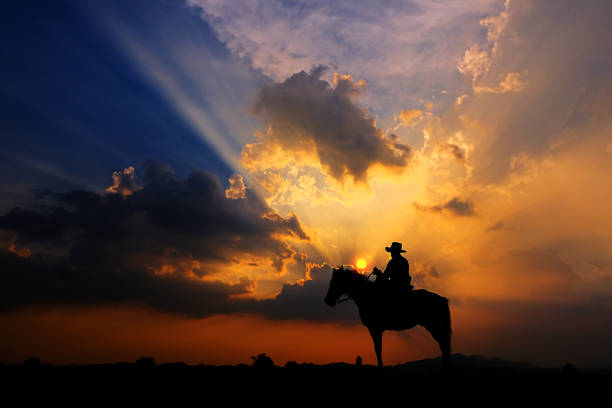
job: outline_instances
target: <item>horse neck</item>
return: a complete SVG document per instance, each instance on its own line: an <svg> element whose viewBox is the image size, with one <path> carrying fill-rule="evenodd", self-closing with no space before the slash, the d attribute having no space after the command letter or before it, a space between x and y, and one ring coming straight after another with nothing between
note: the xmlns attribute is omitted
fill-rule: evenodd
<svg viewBox="0 0 612 408"><path fill-rule="evenodd" d="M355 277L352 281L349 290L348 294L350 298L352 298L358 307L362 303L368 295L369 291L368 290L370 285L368 280L362 279L359 277Z"/></svg>

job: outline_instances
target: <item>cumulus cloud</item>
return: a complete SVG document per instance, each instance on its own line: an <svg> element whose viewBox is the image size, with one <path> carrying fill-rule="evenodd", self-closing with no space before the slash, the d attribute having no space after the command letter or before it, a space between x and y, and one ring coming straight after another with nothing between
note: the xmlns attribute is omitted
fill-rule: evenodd
<svg viewBox="0 0 612 408"><path fill-rule="evenodd" d="M454 66L465 50L465 45L474 42L483 35L479 20L499 11L503 4L498 0L479 0L470 2L452 0L441 3L422 0L380 3L375 7L368 3L343 0L330 2L318 0L298 4L279 0L267 1L251 1L248 5L238 0L189 0L187 4L194 6L204 20L213 27L219 38L234 53L277 82L282 81L294 74L318 64L338 67L368 81L372 88L384 92L372 92L369 100L379 112L382 106L395 110L400 106L416 106L421 98L430 100L432 89L446 89L456 78Z"/></svg>
<svg viewBox="0 0 612 408"><path fill-rule="evenodd" d="M429 206L423 205L417 203L413 203L413 205L417 210L429 212L440 213L447 213L452 215L461 216L475 216L474 208L472 200L468 199L463 200L457 197L455 197L446 203L441 205L433 205Z"/></svg>
<svg viewBox="0 0 612 408"><path fill-rule="evenodd" d="M356 105L354 100L366 85L355 83L350 75L335 75L335 88L320 78L324 67L317 67L311 73L299 72L283 82L265 86L257 93L252 111L267 128L266 134L260 134L261 140L245 146L242 153L242 162L249 170L263 170L287 163L287 159L300 160L310 160L310 164L318 165L331 177L341 182L348 178L356 182L365 182L369 169L376 165L395 170L400 170L407 166L412 154L412 148L393 137L385 137L384 132L376 127L374 119ZM271 157L278 157L280 161L271 161Z"/></svg>
<svg viewBox="0 0 612 408"><path fill-rule="evenodd" d="M323 301L328 289L332 271L330 265L311 265L309 273L311 279L293 284L285 284L280 292L274 299L264 300L253 306L254 310L272 318L291 319L303 319L308 320L341 322L354 324L359 323L358 312L355 306L348 303L339 305L333 309L326 305Z"/></svg>
<svg viewBox="0 0 612 408"><path fill-rule="evenodd" d="M143 185L127 196L111 192L100 194L88 191L74 191L66 193L47 193L41 202L30 208L17 207L0 217L0 230L13 236L0 250L1 308L40 303L66 304L122 302L141 303L167 311L200 316L221 312L230 312L245 304L232 300L237 297L252 295L256 284L256 273L246 274L250 263L285 275L289 266L306 263L306 256L290 244L288 239L306 242L309 238L296 215L283 218L264 203L247 187L241 199L228 198L217 177L209 172L195 169L185 180L175 177L170 167L160 162L147 162L143 167ZM227 279L224 271L235 267L245 270L234 279Z"/></svg>
<svg viewBox="0 0 612 408"><path fill-rule="evenodd" d="M410 262L410 273L413 279L412 283L416 286L427 287L432 287L432 280L439 280L440 277L436 268L432 265L426 263L418 262Z"/></svg>
<svg viewBox="0 0 612 408"><path fill-rule="evenodd" d="M485 74L489 70L491 63L489 52L477 44L475 44L466 50L462 59L456 68L464 75L471 76L473 81L475 82Z"/></svg>
<svg viewBox="0 0 612 408"><path fill-rule="evenodd" d="M226 198L231 199L242 199L246 198L246 188L243 177L239 174L233 174L229 179L229 188L225 190Z"/></svg>
<svg viewBox="0 0 612 408"><path fill-rule="evenodd" d="M405 127L409 126L423 116L423 111L418 109L404 109L397 115L394 118L396 122L399 122L395 129L401 126Z"/></svg>
<svg viewBox="0 0 612 408"><path fill-rule="evenodd" d="M439 142L436 146L436 151L449 154L453 157L458 161L462 163L467 163L467 155L466 150L462 147L454 143L448 142Z"/></svg>
<svg viewBox="0 0 612 408"><path fill-rule="evenodd" d="M497 40L501 35L507 24L508 20L508 11L510 0L506 0L504 4L504 10L500 14L496 15L489 16L481 20L480 23L483 26L487 28L487 40L491 43L495 45ZM496 51L495 49L492 51Z"/></svg>
<svg viewBox="0 0 612 408"><path fill-rule="evenodd" d="M115 171L112 176L113 180L113 185L108 187L105 192L111 193L120 194L124 196L128 196L134 193L139 187L135 179L135 168L132 166L126 168L122 171Z"/></svg>
<svg viewBox="0 0 612 408"><path fill-rule="evenodd" d="M524 90L528 85L528 81L522 77L521 73L514 73L512 72L507 74L505 78L496 86L491 86L481 85L475 86L474 91L477 93L485 93L502 94L508 92L520 92Z"/></svg>
<svg viewBox="0 0 612 408"><path fill-rule="evenodd" d="M483 44L477 43L470 46L465 52L457 67L458 71L467 76L472 77L472 88L475 93L483 93L502 94L508 92L520 92L524 90L528 83L525 78L527 71L522 73L514 72L506 73L504 77L498 84L492 85L485 84L487 75L492 70L494 61L500 52L500 39L508 23L509 15L510 0L506 0L504 4L504 9L500 14L487 17L481 20L479 23L487 29L487 42ZM462 95L456 99L456 104L460 106L467 95Z"/></svg>
<svg viewBox="0 0 612 408"><path fill-rule="evenodd" d="M449 134L460 132L475 146L470 152L471 182L481 185L493 185L498 192L500 183L515 186L521 184L515 175L517 159L527 158L535 163L530 167L535 169L554 159L551 153L558 154L577 145L587 137L596 137L600 129L608 128L609 120L604 112L608 110L611 57L591 46L611 33L605 18L611 13L609 2L595 1L578 4L570 1L560 1L551 6L539 1L505 1L503 10L481 19L480 24L485 29L486 37L467 45L462 57L458 59L457 68L470 82L468 89L463 89L455 95L456 106L441 116L439 130L428 132L432 145L446 140ZM543 26L549 31L544 35Z"/></svg>
<svg viewBox="0 0 612 408"><path fill-rule="evenodd" d="M479 43L473 44L466 50L461 60L456 68L463 74L472 77L472 81L475 86L477 81L487 74L491 68L494 59L499 50L499 40L503 33L508 22L509 14L510 0L506 0L504 4L504 10L497 15L492 15L480 20L480 25L485 27L487 31L487 41L482 44Z"/></svg>

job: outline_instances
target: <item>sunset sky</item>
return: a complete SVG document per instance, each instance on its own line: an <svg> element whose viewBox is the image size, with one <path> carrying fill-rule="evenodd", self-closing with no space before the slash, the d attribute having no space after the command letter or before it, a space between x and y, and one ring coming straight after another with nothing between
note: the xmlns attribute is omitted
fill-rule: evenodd
<svg viewBox="0 0 612 408"><path fill-rule="evenodd" d="M250 357L265 352L280 366L288 361L323 363L337 361L375 363L372 343L351 301L330 308L323 303L333 266L366 260L365 274L388 263L386 248L393 240L403 243L414 285L450 298L454 353L475 354L552 366L569 362L585 368L612 364L612 3L608 0L443 0L381 1L224 0L76 1L7 2L0 18L0 138L0 361L15 363L33 355L54 364L132 361L147 354L161 361L215 364L250 363ZM383 357L387 365L440 356L439 348L423 328L385 333Z"/></svg>

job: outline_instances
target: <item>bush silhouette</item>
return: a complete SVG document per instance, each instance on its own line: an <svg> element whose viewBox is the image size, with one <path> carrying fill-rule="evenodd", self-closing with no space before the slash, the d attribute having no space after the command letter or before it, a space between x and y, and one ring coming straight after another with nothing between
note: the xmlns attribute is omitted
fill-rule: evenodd
<svg viewBox="0 0 612 408"><path fill-rule="evenodd" d="M142 357L137 360L136 361L136 366L140 368L151 368L155 367L156 363L154 358L152 357Z"/></svg>
<svg viewBox="0 0 612 408"><path fill-rule="evenodd" d="M580 374L579 370L573 365L569 363L568 363L563 366L562 371L563 375L570 376L576 376Z"/></svg>
<svg viewBox="0 0 612 408"><path fill-rule="evenodd" d="M295 361L288 361L285 365L285 369L292 370L296 370L299 366L297 362Z"/></svg>
<svg viewBox="0 0 612 408"><path fill-rule="evenodd" d="M42 363L40 359L36 357L29 357L22 362L23 366L30 368L35 368L42 367L43 364Z"/></svg>
<svg viewBox="0 0 612 408"><path fill-rule="evenodd" d="M262 353L257 356L253 356L250 358L254 361L253 362L252 366L259 369L268 369L274 367L274 364L272 359L264 353Z"/></svg>

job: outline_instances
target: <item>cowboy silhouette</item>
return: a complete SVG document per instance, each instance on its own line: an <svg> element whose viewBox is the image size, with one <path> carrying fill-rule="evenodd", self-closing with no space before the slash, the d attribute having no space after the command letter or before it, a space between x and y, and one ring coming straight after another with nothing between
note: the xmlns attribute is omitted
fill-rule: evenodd
<svg viewBox="0 0 612 408"><path fill-rule="evenodd" d="M390 247L385 247L385 250L391 254L391 257L384 272L380 271L376 266L372 273L377 276L376 283L381 282L390 283L391 288L400 291L406 290L409 291L413 289L413 285L411 285L411 277L409 273L409 262L400 254L406 252L406 251L402 249L402 244L398 242L393 242Z"/></svg>

